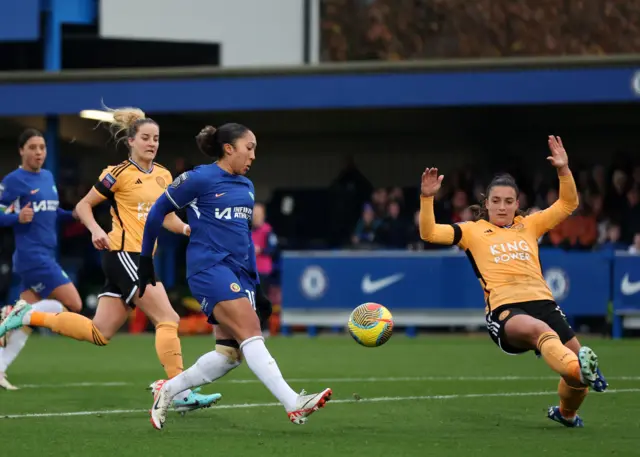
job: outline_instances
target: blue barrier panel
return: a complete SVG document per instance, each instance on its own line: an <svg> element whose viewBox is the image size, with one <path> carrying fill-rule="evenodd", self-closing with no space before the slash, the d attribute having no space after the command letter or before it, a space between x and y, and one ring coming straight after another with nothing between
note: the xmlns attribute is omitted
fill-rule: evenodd
<svg viewBox="0 0 640 457"><path fill-rule="evenodd" d="M35 41L39 39L40 13L40 0L0 0L0 41Z"/></svg>
<svg viewBox="0 0 640 457"><path fill-rule="evenodd" d="M26 81L0 84L0 116L11 116L41 114L75 114L85 109L101 109L101 99L113 106L124 105L142 106L147 112L225 111L320 109L419 107L567 103L634 102L639 100L640 77L635 68L544 69L536 70L462 71L362 74L314 74L224 77L180 77L172 79L67 81L45 82ZM213 94L204 98L201 94Z"/></svg>
<svg viewBox="0 0 640 457"><path fill-rule="evenodd" d="M612 287L614 310L613 337L618 338L622 336L624 316L640 315L640 256L621 253L617 253L613 261L613 287Z"/></svg>
<svg viewBox="0 0 640 457"><path fill-rule="evenodd" d="M371 301L381 303L391 309L416 310L448 310L483 309L484 305L482 290L465 255L459 252L419 253L393 251L375 252L285 252L283 256L283 310L349 310L362 303ZM605 316L610 298L610 261L605 255L598 253L568 253L563 251L542 249L541 254L544 275L557 302L568 316Z"/></svg>
<svg viewBox="0 0 640 457"><path fill-rule="evenodd" d="M616 305L616 311L620 311L627 310L640 312L640 256L634 255L626 255L622 253L616 255L614 259L613 278L613 298Z"/></svg>

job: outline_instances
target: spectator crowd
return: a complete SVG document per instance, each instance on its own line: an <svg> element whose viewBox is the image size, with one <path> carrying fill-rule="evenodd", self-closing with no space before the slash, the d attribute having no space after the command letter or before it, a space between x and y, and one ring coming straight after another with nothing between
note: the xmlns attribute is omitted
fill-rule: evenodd
<svg viewBox="0 0 640 457"><path fill-rule="evenodd" d="M611 251L623 250L633 253L640 253L640 165L627 170L618 168L608 171L600 165L574 172L580 196L580 204L575 213L540 239L541 246L575 250L588 250L599 249ZM365 203L351 238L351 247L359 249L407 249L418 250L443 248L422 241L419 237L419 210L413 205L405 203L405 191L399 188L374 190L369 200ZM470 170L456 172L444 184L436 199L435 212L438 223L456 223L471 220L472 216L469 205L483 201L484 183L474 179ZM521 210L533 212L545 209L558 199L557 182L545 181L546 174L538 173L530 180L521 181L519 201ZM416 199L411 188L412 202Z"/></svg>

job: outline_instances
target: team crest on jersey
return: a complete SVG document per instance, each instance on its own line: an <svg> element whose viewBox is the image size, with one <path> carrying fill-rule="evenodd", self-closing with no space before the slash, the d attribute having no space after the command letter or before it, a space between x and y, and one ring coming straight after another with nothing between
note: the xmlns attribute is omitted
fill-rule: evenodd
<svg viewBox="0 0 640 457"><path fill-rule="evenodd" d="M156 182L162 189L166 189L166 182L164 178L160 176L156 177Z"/></svg>
<svg viewBox="0 0 640 457"><path fill-rule="evenodd" d="M184 172L174 179L174 180L171 185L172 188L177 188L185 182L188 178L188 173Z"/></svg>
<svg viewBox="0 0 640 457"><path fill-rule="evenodd" d="M498 316L499 321L504 321L510 314L510 310L506 310L501 313L500 312L499 318Z"/></svg>
<svg viewBox="0 0 640 457"><path fill-rule="evenodd" d="M107 189L111 189L111 187L115 184L116 180L110 173L106 173L108 174L103 178L102 183Z"/></svg>
<svg viewBox="0 0 640 457"><path fill-rule="evenodd" d="M524 225L523 223L519 223L514 225L510 228L513 230L520 231L524 229Z"/></svg>
<svg viewBox="0 0 640 457"><path fill-rule="evenodd" d="M233 283L230 285L230 289L235 293L240 292L241 288L240 287L237 283Z"/></svg>

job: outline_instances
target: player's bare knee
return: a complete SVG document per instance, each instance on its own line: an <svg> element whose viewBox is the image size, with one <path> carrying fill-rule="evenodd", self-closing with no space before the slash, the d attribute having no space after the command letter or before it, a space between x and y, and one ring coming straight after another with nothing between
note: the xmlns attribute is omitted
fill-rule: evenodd
<svg viewBox="0 0 640 457"><path fill-rule="evenodd" d="M109 323L104 323L99 320L94 319L92 322L93 325L96 330L99 331L103 341L105 342L104 346L106 346L109 342L115 335L119 329L115 327Z"/></svg>
<svg viewBox="0 0 640 457"><path fill-rule="evenodd" d="M529 339L531 343L536 348L538 343L540 336L546 333L552 333L557 334L554 330L549 327L549 325L542 321L536 320L536 322L532 323L530 327L531 327L529 334Z"/></svg>
<svg viewBox="0 0 640 457"><path fill-rule="evenodd" d="M226 357L230 365L239 366L242 362L242 353L238 344L235 340L216 340L216 352Z"/></svg>
<svg viewBox="0 0 640 457"><path fill-rule="evenodd" d="M80 313L82 310L82 302L80 298L78 296L78 299L70 300L65 303L63 303L63 305L68 311L76 313Z"/></svg>

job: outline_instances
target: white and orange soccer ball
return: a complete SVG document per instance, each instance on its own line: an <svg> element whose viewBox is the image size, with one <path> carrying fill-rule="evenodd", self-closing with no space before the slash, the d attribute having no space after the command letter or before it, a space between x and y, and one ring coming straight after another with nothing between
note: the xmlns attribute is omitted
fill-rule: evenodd
<svg viewBox="0 0 640 457"><path fill-rule="evenodd" d="M366 347L377 347L383 345L391 338L393 330L393 317L390 311L382 305L374 303L364 303L353 310L349 318L348 325L349 332L353 339L360 344Z"/></svg>

